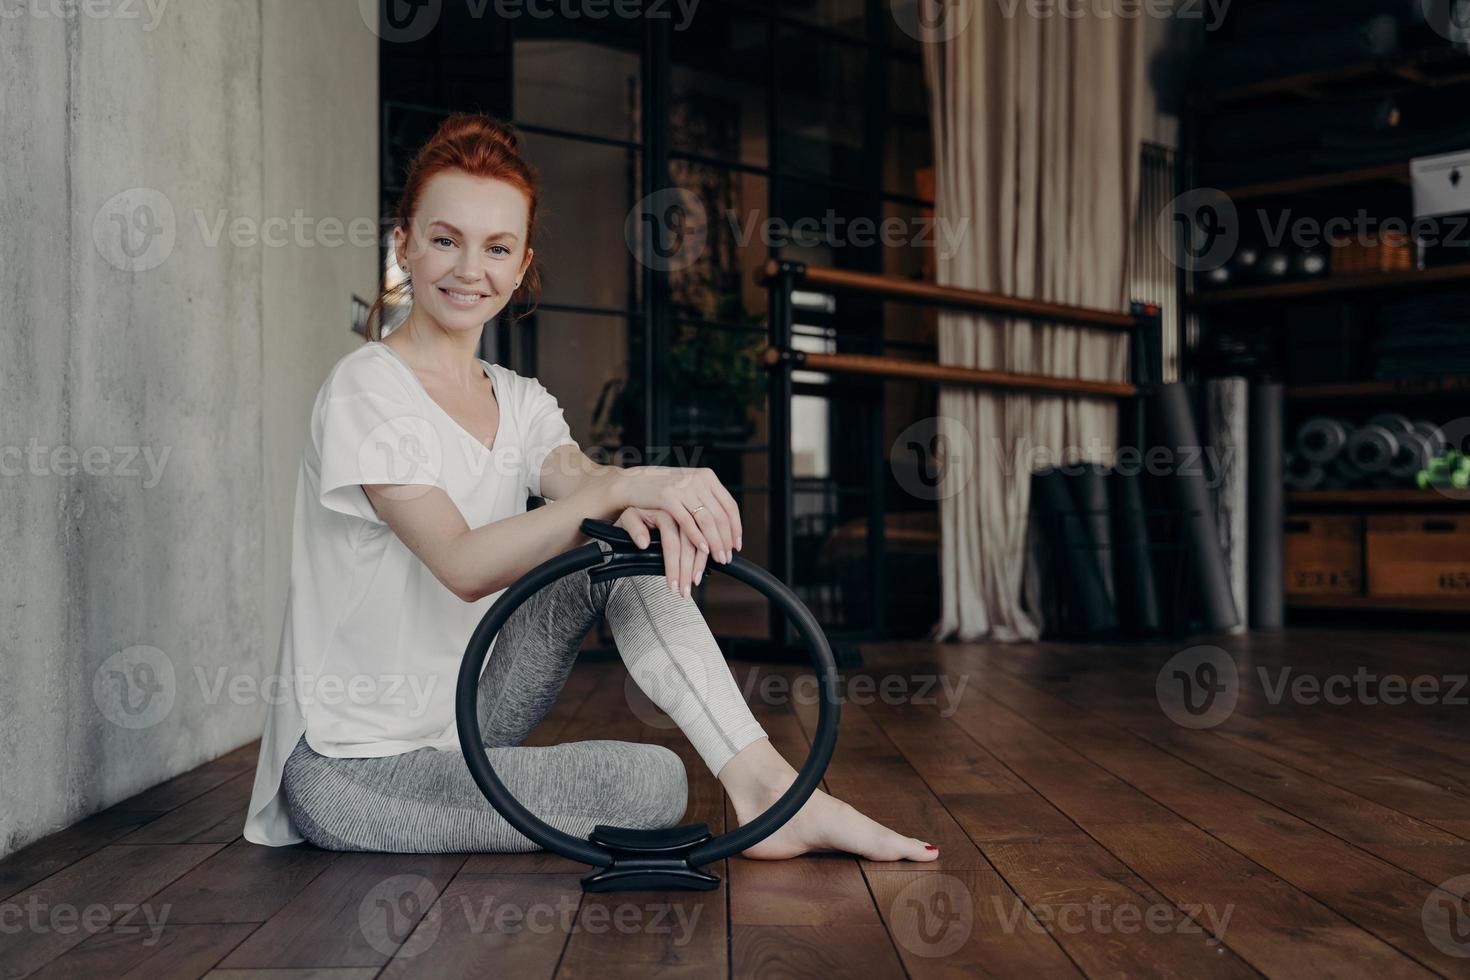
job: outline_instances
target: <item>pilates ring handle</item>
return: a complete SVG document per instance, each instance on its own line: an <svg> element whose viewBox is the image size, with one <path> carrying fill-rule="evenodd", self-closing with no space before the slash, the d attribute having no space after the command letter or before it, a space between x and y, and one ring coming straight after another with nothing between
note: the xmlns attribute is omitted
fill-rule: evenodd
<svg viewBox="0 0 1470 980"><path fill-rule="evenodd" d="M760 816L728 833L712 837L705 823L660 830L642 830L598 825L585 841L548 826L514 798L496 774L484 750L478 715L478 686L491 643L512 614L533 594L559 579L587 568L593 582L635 575L664 575L658 530L652 530L648 549L639 549L629 534L609 521L586 518L581 524L581 533L596 540L545 561L514 582L491 607L471 635L461 666L456 689L456 723L460 746L474 780L494 808L517 830L542 847L597 869L581 880L586 891L658 888L714 889L720 880L701 866L747 849L772 834L798 811L816 789L834 752L839 720L838 675L831 648L818 622L794 592L767 571L736 554L728 565L710 561L706 570L718 570L757 589L784 611L807 643L819 678L819 721L810 752L791 787Z"/></svg>

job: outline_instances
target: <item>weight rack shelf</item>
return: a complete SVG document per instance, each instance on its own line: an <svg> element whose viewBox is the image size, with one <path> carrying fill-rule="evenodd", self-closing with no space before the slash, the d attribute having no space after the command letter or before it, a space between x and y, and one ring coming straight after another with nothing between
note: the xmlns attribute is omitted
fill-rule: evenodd
<svg viewBox="0 0 1470 980"><path fill-rule="evenodd" d="M1286 390L1286 397L1294 401L1380 398L1398 401L1411 398L1450 396L1463 397L1470 396L1470 374L1453 374L1435 377L1289 385Z"/></svg>
<svg viewBox="0 0 1470 980"><path fill-rule="evenodd" d="M1197 292L1189 298L1196 307L1219 307L1304 297L1368 291L1426 287L1470 281L1470 262L1423 270L1331 275L1319 278L1280 283Z"/></svg>
<svg viewBox="0 0 1470 980"><path fill-rule="evenodd" d="M1434 489L1404 488L1390 489L1355 489L1287 491L1286 498L1288 505L1307 506L1373 506L1436 507L1440 506L1463 507L1470 503L1470 491L1453 491L1459 497Z"/></svg>
<svg viewBox="0 0 1470 980"><path fill-rule="evenodd" d="M1339 595L1328 594L1314 595L1287 594L1286 601L1288 608L1299 609L1346 609L1379 611L1440 612L1459 613L1470 612L1470 595L1462 596L1373 596L1349 594Z"/></svg>

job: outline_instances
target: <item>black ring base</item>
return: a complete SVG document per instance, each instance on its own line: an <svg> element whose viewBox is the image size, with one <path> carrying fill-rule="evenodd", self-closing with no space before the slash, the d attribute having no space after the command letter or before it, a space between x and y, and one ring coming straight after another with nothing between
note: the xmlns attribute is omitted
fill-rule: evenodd
<svg viewBox="0 0 1470 980"><path fill-rule="evenodd" d="M588 840L607 849L613 858L609 864L584 876L581 881L584 891L603 892L654 889L713 890L719 886L719 878L692 863L688 857L695 846L712 838L708 826L702 823L660 830L641 830L601 825L595 827Z"/></svg>

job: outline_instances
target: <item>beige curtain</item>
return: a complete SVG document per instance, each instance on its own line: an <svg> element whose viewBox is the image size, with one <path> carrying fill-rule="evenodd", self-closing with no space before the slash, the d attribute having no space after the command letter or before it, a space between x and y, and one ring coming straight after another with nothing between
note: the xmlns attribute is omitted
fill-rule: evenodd
<svg viewBox="0 0 1470 980"><path fill-rule="evenodd" d="M937 223L954 229L969 221L952 254L939 253L936 272L942 284L1107 309L1126 309L1127 258L1131 253L1142 129L1142 24L1135 16L1063 16L1057 4L1049 16L1029 16L1027 3L975 0L969 24L955 36L922 44L934 126ZM1047 456L1110 462L1116 435L1116 408L1105 401L998 394L945 387L938 402L942 425L969 440L974 470L940 501L943 610L932 639L1034 641L1043 624L1021 606L1031 470ZM938 320L940 362L1069 377L1126 378L1127 338L1095 330L946 312Z"/></svg>

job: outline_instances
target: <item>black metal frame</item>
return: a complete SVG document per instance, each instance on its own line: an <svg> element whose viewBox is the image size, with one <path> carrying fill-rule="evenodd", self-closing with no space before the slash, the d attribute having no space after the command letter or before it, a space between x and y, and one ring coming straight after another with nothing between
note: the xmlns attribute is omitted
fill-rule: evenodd
<svg viewBox="0 0 1470 980"><path fill-rule="evenodd" d="M792 292L807 274L804 263L777 260L773 275L765 276L769 305L769 345L781 355L768 365L771 392L769 445L771 482L769 554L773 572L784 581L793 581L794 559L791 523L794 491L791 462L791 420L792 372L802 367L802 353L793 348ZM1138 387L1138 397L1120 401L1119 424L1120 445L1145 446L1142 399L1162 381L1162 311L1156 304L1130 303L1131 326L1126 330L1130 340L1129 363L1130 381ZM873 458L875 473L870 497L868 549L869 575L875 598L886 595L886 576L881 438L876 440ZM776 657L786 657L790 639L783 619L772 610L769 632ZM875 602L874 626L858 634L843 637L849 640L873 640L886 638L881 602ZM896 293L888 297L891 301L922 302ZM1031 314L1028 318L1059 322L1062 318ZM1028 316L1009 311L1006 316Z"/></svg>
<svg viewBox="0 0 1470 980"><path fill-rule="evenodd" d="M718 0L718 6L765 25L767 159L764 166L673 149L670 128L673 65L671 24L668 19L645 18L642 27L642 133L636 142L517 122L524 131L575 141L622 147L641 154L641 193L646 195L671 185L670 162L678 159L758 175L766 180L769 210L783 209L792 184L825 185L848 191L879 220L885 204L927 208L932 202L883 187L884 138L898 122L911 127L918 121L909 113L889 109L885 93L890 62L921 63L915 51L898 49L888 38L889 14L884 0L860 0L864 27L863 37L788 15L777 7L740 0ZM864 76L865 167L860 186L796 173L786 164L782 125L781 47L796 35L862 53L868 64ZM669 398L658 380L667 374L674 314L670 306L669 275L644 260L635 270L641 295L625 309L594 310L543 302L542 310L626 317L628 324L630 370L644 373L642 447L647 451L670 444L671 428ZM504 316L491 324L482 340L482 354L524 373L536 375L535 348L536 314L511 324ZM440 106L444 113L463 108L481 109L514 121L513 71L502 65L482 104ZM849 246L850 262L876 270L882 266L881 247L860 250ZM866 416L871 439L881 441L882 411L880 386ZM731 637L728 642L745 656L764 657L768 651L763 642ZM381 101L386 109L395 63L385 56L379 80ZM778 495L774 480L769 486L731 485L734 494L770 492L774 509ZM882 460L875 460L862 477L847 473L848 484L882 475ZM506 46L513 56L518 29L514 20L504 23ZM772 413L789 411L790 395L769 400ZM586 40L598 41L595 22L587 22ZM843 392L812 388L809 393L834 398ZM870 514L870 527L883 520L880 508ZM435 63L420 50L415 66ZM766 257L779 257L780 248L771 243ZM386 50L401 54L408 46L396 45ZM841 661L851 662L844 649L838 648ZM846 632L833 632L833 639L847 639ZM523 352L519 361L512 362L515 348Z"/></svg>

